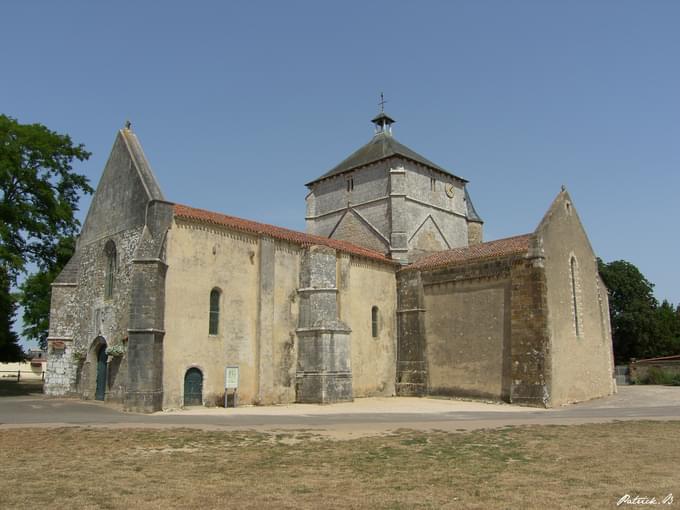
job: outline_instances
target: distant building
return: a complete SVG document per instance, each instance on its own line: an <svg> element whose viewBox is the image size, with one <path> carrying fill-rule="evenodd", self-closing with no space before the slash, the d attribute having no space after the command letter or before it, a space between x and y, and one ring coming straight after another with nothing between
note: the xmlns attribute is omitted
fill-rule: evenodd
<svg viewBox="0 0 680 510"><path fill-rule="evenodd" d="M166 201L135 134L127 127L119 131L79 237L76 252L53 285L46 393L120 401L130 410L147 412L193 404L213 405L223 400L226 367L238 368L238 392L240 403L336 402L364 396L417 395L471 396L539 406L550 406L607 395L615 391L607 293L599 277L594 253L568 193L562 189L534 233L483 243L482 224L466 187L467 182L398 142L392 135L393 120L382 111L373 121L377 129L374 138L330 171L307 183L307 234Z"/></svg>
<svg viewBox="0 0 680 510"><path fill-rule="evenodd" d="M42 380L46 371L47 359L47 352L39 349L30 349L27 354L24 361L11 363L0 363L0 377L5 379L22 380Z"/></svg>

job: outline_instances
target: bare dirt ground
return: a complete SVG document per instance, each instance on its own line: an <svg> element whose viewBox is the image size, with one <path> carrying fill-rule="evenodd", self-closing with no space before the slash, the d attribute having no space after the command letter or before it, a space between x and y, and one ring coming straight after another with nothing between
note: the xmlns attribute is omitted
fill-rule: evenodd
<svg viewBox="0 0 680 510"><path fill-rule="evenodd" d="M245 406L234 409L195 407L149 414L125 413L120 406L76 399L60 399L46 398L39 393L39 387L29 388L25 394L18 394L14 387L14 396L0 397L0 430L16 427L50 427L81 426L117 428L171 428L182 427L209 430L248 430L263 432L306 429L336 439L346 439L389 433L402 428L424 431L438 430L453 431L495 428L511 425L581 424L631 420L680 420L680 387L646 386L621 387L617 395L554 409L541 409L504 404L431 398L360 398L353 402L328 405L297 404L261 407Z"/></svg>
<svg viewBox="0 0 680 510"><path fill-rule="evenodd" d="M455 508L472 509L617 508L616 503L625 496L674 500L660 508L680 507L680 478L677 474L680 445L680 387L622 387L616 396L548 410L491 403L423 398L371 398L327 406L299 405L226 409L192 408L148 414L123 413L118 406L75 399L50 399L40 395L40 386L0 387L0 452L1 508L288 508Z"/></svg>
<svg viewBox="0 0 680 510"><path fill-rule="evenodd" d="M304 430L269 433L175 429L50 428L8 429L0 431L0 479L5 490L0 494L0 508L204 508L426 508L477 509L614 508L622 497L680 498L680 479L677 474L677 463L680 458L680 421L654 422L628 422L563 426L525 426L461 432L429 432L402 430L383 435L336 441ZM680 499L661 508L670 508L680 505Z"/></svg>

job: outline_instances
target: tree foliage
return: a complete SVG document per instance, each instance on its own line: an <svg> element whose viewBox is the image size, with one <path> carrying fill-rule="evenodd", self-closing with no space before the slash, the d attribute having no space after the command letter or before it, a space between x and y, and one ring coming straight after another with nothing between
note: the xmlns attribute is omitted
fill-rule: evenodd
<svg viewBox="0 0 680 510"><path fill-rule="evenodd" d="M65 241L76 234L79 224L75 216L80 194L93 192L86 177L73 171L73 161L86 161L90 155L81 144L75 145L69 136L56 133L41 124L21 124L11 117L0 115L0 269L9 283L9 290L16 285L18 276L27 269L29 264L34 264L43 275L39 277L40 283L29 278L29 292L36 292L39 287L48 293L43 299L49 299L49 286L61 259ZM6 294L12 305L1 310L0 323L11 324L16 305L8 290ZM28 329L34 326L40 328L38 323L27 324Z"/></svg>
<svg viewBox="0 0 680 510"><path fill-rule="evenodd" d="M626 363L632 358L646 358L676 354L680 353L680 312L665 300L660 306L653 294L654 285L645 278L636 266L626 261L621 260L605 263L598 259L599 272L609 291L610 312L615 360L620 363Z"/></svg>
<svg viewBox="0 0 680 510"><path fill-rule="evenodd" d="M13 297L10 292L10 285L9 278L4 269L0 266L0 362L16 361L20 360L23 354L18 342L17 336L12 329L14 315L16 306Z"/></svg>

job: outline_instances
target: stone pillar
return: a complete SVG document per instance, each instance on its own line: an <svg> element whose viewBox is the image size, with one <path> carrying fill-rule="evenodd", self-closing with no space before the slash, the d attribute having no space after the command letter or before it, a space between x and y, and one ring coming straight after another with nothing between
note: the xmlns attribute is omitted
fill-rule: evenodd
<svg viewBox="0 0 680 510"><path fill-rule="evenodd" d="M162 383L164 322L164 303L166 264L158 258L139 258L133 260L131 291L128 351L128 383L125 398L125 409L129 411L142 412L154 412L162 409L163 388Z"/></svg>
<svg viewBox="0 0 680 510"><path fill-rule="evenodd" d="M352 400L352 380L350 346L350 328L338 319L336 275L336 250L321 246L312 246L304 251L301 261L299 294L300 301L299 326L296 331L298 340L298 352L296 382L296 401L304 403L328 403Z"/></svg>
<svg viewBox="0 0 680 510"><path fill-rule="evenodd" d="M48 341L48 351L44 385L44 394L51 396L63 396L75 393L78 364L73 358L74 337L74 327L77 323L76 315L80 310L75 304L78 285L74 283L62 283L54 282L51 287L51 296L50 319ZM59 344L59 348L53 347Z"/></svg>
<svg viewBox="0 0 680 510"><path fill-rule="evenodd" d="M406 170L402 167L390 169L390 191L389 195L390 213L390 254L392 258L404 264L408 264L408 241L406 219Z"/></svg>
<svg viewBox="0 0 680 510"><path fill-rule="evenodd" d="M275 311L274 298L275 276L275 242L272 238L262 237L259 242L258 312L257 319L256 342L258 381L257 403L261 405L273 404L274 370L274 322Z"/></svg>
<svg viewBox="0 0 680 510"><path fill-rule="evenodd" d="M398 396L421 396L427 393L426 333L425 322L424 293L420 271L406 271L398 273L397 286L397 378L396 390Z"/></svg>

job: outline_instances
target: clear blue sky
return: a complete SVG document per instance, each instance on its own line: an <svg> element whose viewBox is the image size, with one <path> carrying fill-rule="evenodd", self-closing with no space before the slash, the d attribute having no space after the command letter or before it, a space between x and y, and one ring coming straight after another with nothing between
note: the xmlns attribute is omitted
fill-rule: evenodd
<svg viewBox="0 0 680 510"><path fill-rule="evenodd" d="M607 261L622 259L635 263L656 286L657 298L680 302L679 240L680 144L680 1L514 1L171 2L21 1L2 4L0 111L26 122L40 122L85 144L94 156L79 168L96 185L117 131L130 118L168 200L303 230L305 183L322 174L369 139L379 93L384 90L397 139L442 166L468 179L474 204L485 221L486 240L532 231L563 183L569 190L598 255Z"/></svg>

